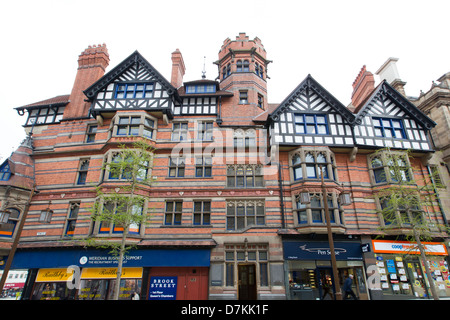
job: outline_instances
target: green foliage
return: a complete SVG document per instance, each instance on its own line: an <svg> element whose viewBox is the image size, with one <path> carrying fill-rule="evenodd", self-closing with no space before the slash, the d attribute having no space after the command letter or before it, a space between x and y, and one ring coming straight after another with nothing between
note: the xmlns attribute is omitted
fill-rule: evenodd
<svg viewBox="0 0 450 320"><path fill-rule="evenodd" d="M146 197L139 193L139 188L149 186L152 182L152 178L150 172L153 161L153 148L143 141L136 141L130 149L123 145L120 146L120 151L115 154L112 162L103 164L103 168L115 182L114 188L108 187L101 185L97 187L97 200L91 209L91 219L96 222L100 222L106 225L114 226L114 228L123 230L121 243L116 240L109 241L92 238L86 240L86 245L105 249L107 248L111 249L111 253L117 255L125 253L133 247L133 245L125 245L126 239L130 228L139 226L144 224L148 221L149 215L148 211L145 207L146 201Z"/></svg>

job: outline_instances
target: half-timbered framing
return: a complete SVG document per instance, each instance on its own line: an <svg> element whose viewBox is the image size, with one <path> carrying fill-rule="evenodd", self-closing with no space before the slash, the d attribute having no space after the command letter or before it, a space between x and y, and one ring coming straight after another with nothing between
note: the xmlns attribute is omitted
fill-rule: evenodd
<svg viewBox="0 0 450 320"><path fill-rule="evenodd" d="M137 50L130 56L88 88L84 92L88 98L92 103L90 111L95 116L102 113L120 110L129 110L142 109L150 111L163 111L171 117L173 116L173 106L175 101L181 102L176 90ZM135 86L133 95L127 96L125 91L131 84ZM123 96L118 95L118 91L125 92ZM151 87L147 91L145 86ZM123 90L121 86L126 87ZM139 94L135 93L139 90ZM139 86L143 88L136 88Z"/></svg>

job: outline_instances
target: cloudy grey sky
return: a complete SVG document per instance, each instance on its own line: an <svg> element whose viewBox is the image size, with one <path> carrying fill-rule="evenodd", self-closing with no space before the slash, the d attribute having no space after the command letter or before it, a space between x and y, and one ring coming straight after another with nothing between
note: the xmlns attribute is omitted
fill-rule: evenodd
<svg viewBox="0 0 450 320"><path fill-rule="evenodd" d="M450 1L446 0L379 0L375 1L351 0L292 1L282 0L229 0L225 1L197 0L146 1L136 0L119 1L113 0L66 0L62 1L40 0L3 1L0 7L1 50L0 105L0 157L5 160L24 138L23 125L26 119L17 115L13 108L71 92L76 73L78 55L89 45L106 43L111 60L107 72L136 50L137 50L170 81L171 54L177 47L182 52L187 69L184 80L200 79L205 55L207 79L217 78L217 66L212 63L217 60L220 47L226 38L234 39L241 32L245 32L250 38L259 37L266 49L268 59L273 60L268 69L268 99L270 103L281 102L309 73L346 106L351 102L352 84L364 64L373 74L390 57L398 57L397 67L402 80L406 82L406 95L418 96L421 90L428 91L432 82L450 70L450 43L448 36Z"/></svg>

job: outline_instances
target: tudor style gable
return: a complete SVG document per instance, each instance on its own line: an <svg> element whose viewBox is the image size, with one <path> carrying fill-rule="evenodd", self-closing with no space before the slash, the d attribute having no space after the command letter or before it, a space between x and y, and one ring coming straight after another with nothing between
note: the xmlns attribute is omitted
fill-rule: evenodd
<svg viewBox="0 0 450 320"><path fill-rule="evenodd" d="M372 92L356 109L355 141L357 146L389 147L403 149L411 149L428 151L432 150L432 146L427 136L428 131L436 124L385 81L383 81Z"/></svg>
<svg viewBox="0 0 450 320"><path fill-rule="evenodd" d="M137 51L130 55L130 56L88 88L84 92L91 103L90 111L95 116L102 113L120 110L133 110L162 111L172 116L173 112L173 105L174 101L179 99L175 88Z"/></svg>
<svg viewBox="0 0 450 320"><path fill-rule="evenodd" d="M287 144L320 145L353 146L352 131L351 127L356 117L343 105L325 89L309 74L292 93L269 115L268 119L272 143Z"/></svg>

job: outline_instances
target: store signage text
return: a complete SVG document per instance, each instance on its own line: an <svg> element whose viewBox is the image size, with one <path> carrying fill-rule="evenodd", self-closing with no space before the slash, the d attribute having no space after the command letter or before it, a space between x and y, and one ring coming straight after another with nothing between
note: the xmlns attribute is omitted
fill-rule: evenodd
<svg viewBox="0 0 450 320"><path fill-rule="evenodd" d="M373 251L377 253L390 253L413 254L421 254L416 243L395 241L372 240L373 247ZM444 244L440 243L423 242L423 247L427 254L436 255L441 255L445 256L448 254Z"/></svg>
<svg viewBox="0 0 450 320"><path fill-rule="evenodd" d="M166 276L156 276L151 278L150 282L149 295L149 300L176 300L177 282L177 277L175 276L170 277Z"/></svg>
<svg viewBox="0 0 450 320"><path fill-rule="evenodd" d="M119 257L115 256L97 255L99 256L82 256L79 261L79 263L83 266L87 264L88 265L93 265L97 266L104 265L111 265L118 264ZM143 256L139 255L131 255L129 256L124 256L123 259L123 264L125 264L129 262L130 261L141 261Z"/></svg>

